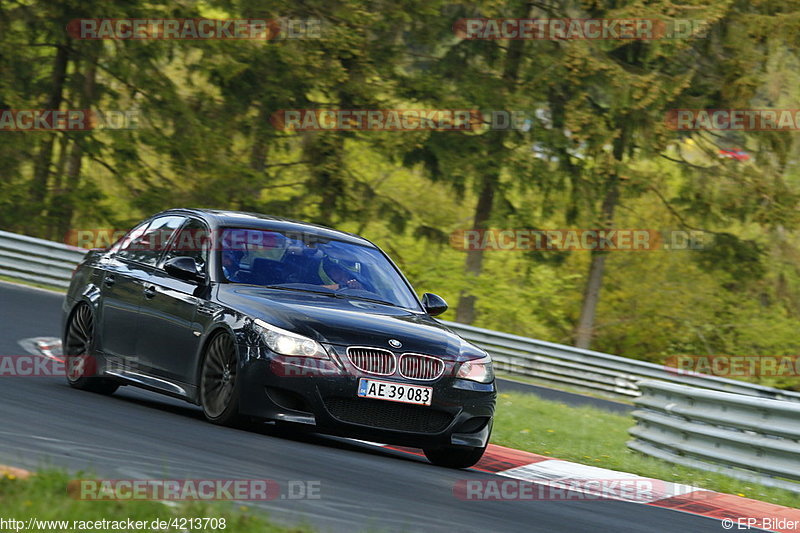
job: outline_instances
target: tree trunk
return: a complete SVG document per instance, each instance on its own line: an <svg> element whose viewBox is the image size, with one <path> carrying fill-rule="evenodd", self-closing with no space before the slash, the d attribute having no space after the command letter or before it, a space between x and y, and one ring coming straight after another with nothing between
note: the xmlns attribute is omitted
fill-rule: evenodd
<svg viewBox="0 0 800 533"><path fill-rule="evenodd" d="M266 132L269 118L268 105L262 102L258 115L257 122L254 129L255 135L251 149L250 164L250 168L258 173L262 173L265 170L267 150L268 146Z"/></svg>
<svg viewBox="0 0 800 533"><path fill-rule="evenodd" d="M605 267L605 262L608 252L592 250L591 259L583 297L581 312L575 335L575 345L580 348L586 349L590 347L592 339L597 306L599 299ZM619 199L618 178L615 173L610 179L609 187L603 202L603 228L609 228L613 227L614 211Z"/></svg>
<svg viewBox="0 0 800 533"><path fill-rule="evenodd" d="M473 229L487 229L493 210L495 193L504 166L505 152L504 142L507 132L502 130L488 133L494 137L486 156L494 159L496 163L493 171L484 177L481 183L473 220ZM515 93L524 49L524 40L512 40L508 47L502 77L508 84L508 94ZM456 310L456 321L461 323L472 324L477 317L476 308L477 297L468 289L460 291L458 304ZM482 273L484 250L468 250L465 262L465 272L472 283L477 282L477 277ZM520 7L519 18L524 18L529 15L531 8L528 4L524 4Z"/></svg>
<svg viewBox="0 0 800 533"><path fill-rule="evenodd" d="M53 147L57 134L53 133L43 133L45 136L41 142L37 156L34 164L33 177L29 187L30 206L28 211L27 231L37 231L33 224L38 218L47 195L47 190ZM57 46L53 64L51 90L45 108L51 110L58 110L63 100L63 91L69 58L68 46L66 44Z"/></svg>
<svg viewBox="0 0 800 533"><path fill-rule="evenodd" d="M337 220L346 217L346 212L348 208L347 193L348 185L343 174L344 164L342 160L344 147L344 140L341 134L327 132L311 133L306 142L304 148L305 157L310 163L311 175L307 186L310 194L319 194L318 208L319 212L314 221L325 226L333 226Z"/></svg>
<svg viewBox="0 0 800 533"><path fill-rule="evenodd" d="M240 197L238 202L240 209L254 211L258 210L260 194L263 187L265 169L269 145L268 140L269 140L267 126L269 118L268 106L265 102L261 102L254 129L253 139L250 152L250 159L249 166L253 173L247 180L244 190L244 194Z"/></svg>
<svg viewBox="0 0 800 533"><path fill-rule="evenodd" d="M607 251L601 251L593 250L583 296L581 312L575 332L575 346L584 349L590 348L594 333L594 327L597 305L599 301L605 267ZM618 165L622 161L628 145L629 129L628 123L622 116L622 125L619 137L615 139L613 152L614 158L614 168L608 178L606 191L601 209L602 223L602 228L612 228L614 223L614 213L619 201L619 180Z"/></svg>
<svg viewBox="0 0 800 533"><path fill-rule="evenodd" d="M351 206L347 194L352 188L344 173L345 166L344 162L345 136L342 132L320 132L309 135L306 140L304 160L309 160L312 177L309 183L312 194L320 191L319 212L316 218L321 225L332 226L340 219L346 219ZM353 93L349 86L345 85L337 91L339 109L350 109L358 106L359 95ZM342 66L348 71L350 84L362 79L360 64L351 58L341 58Z"/></svg>
<svg viewBox="0 0 800 533"><path fill-rule="evenodd" d="M497 183L496 176L485 177L479 196L474 215L473 229L487 229L493 207L495 190ZM456 312L456 321L461 323L470 324L475 320L476 316L475 308L476 298L468 289L461 292ZM475 279L482 272L484 250L480 249L466 251L467 255L465 263L465 271L469 279Z"/></svg>
<svg viewBox="0 0 800 533"><path fill-rule="evenodd" d="M68 158L66 178L64 184L64 194L60 196L54 207L54 217L56 224L56 233L63 237L70 229L78 198L78 190L81 175L83 152L82 142L91 134L87 132L82 136L74 138ZM86 47L86 63L84 71L82 87L79 100L80 108L86 110L90 109L95 99L96 74L98 61L101 48L95 42L89 42ZM76 75L80 75L76 68Z"/></svg>
<svg viewBox="0 0 800 533"><path fill-rule="evenodd" d="M65 170L69 159L70 150L69 149L70 137L66 135L62 135L59 141L58 159L55 168L52 189L53 196L57 198L61 197L65 194L64 183ZM48 211L48 217L47 238L60 242L66 237L62 234L58 234L57 220L55 219L56 213L53 212L53 205Z"/></svg>

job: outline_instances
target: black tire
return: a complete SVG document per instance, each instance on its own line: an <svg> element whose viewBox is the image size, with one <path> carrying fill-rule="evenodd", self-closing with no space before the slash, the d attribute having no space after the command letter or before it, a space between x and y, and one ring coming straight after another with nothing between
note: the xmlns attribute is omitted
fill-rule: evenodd
<svg viewBox="0 0 800 533"><path fill-rule="evenodd" d="M232 337L224 332L213 337L205 350L200 375L200 401L206 419L215 424L230 426L235 426L240 424L242 420L239 413L239 397L238 358Z"/></svg>
<svg viewBox="0 0 800 533"><path fill-rule="evenodd" d="M78 389L105 395L112 395L119 387L119 383L113 380L97 377L97 359L92 355L94 343L94 319L92 309L86 304L80 304L73 313L68 324L63 344L67 382L72 387Z"/></svg>
<svg viewBox="0 0 800 533"><path fill-rule="evenodd" d="M455 446L447 446L436 448L428 448L423 450L425 455L432 464L439 466L458 469L468 468L476 464L484 454L486 447L477 448L473 447Z"/></svg>

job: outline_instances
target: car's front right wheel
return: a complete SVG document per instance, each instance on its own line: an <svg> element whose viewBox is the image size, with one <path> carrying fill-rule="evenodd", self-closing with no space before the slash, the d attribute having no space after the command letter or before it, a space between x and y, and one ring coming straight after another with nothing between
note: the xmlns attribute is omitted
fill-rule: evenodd
<svg viewBox="0 0 800 533"><path fill-rule="evenodd" d="M476 464L484 454L486 447L482 447L478 448L474 447L454 446L445 446L434 448L427 448L423 449L425 455L431 463L438 466L461 469L462 468L468 468Z"/></svg>

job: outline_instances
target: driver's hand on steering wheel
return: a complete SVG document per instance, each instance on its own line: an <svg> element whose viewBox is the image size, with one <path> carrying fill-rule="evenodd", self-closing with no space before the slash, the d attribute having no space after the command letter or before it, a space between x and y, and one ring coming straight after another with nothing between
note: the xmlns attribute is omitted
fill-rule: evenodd
<svg viewBox="0 0 800 533"><path fill-rule="evenodd" d="M350 279L343 283L333 284L327 285L323 285L323 287L333 290L340 290L349 288L352 289L364 289L363 285L356 279Z"/></svg>
<svg viewBox="0 0 800 533"><path fill-rule="evenodd" d="M340 288L362 289L364 288L363 286L358 280L354 279L350 279L345 283L343 287L340 284Z"/></svg>

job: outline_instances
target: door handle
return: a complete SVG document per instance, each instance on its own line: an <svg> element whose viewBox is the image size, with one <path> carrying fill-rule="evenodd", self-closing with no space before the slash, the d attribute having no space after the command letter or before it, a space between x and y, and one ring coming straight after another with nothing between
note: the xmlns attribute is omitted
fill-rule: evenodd
<svg viewBox="0 0 800 533"><path fill-rule="evenodd" d="M114 285L115 283L115 277L112 275L106 275L103 282L105 286L110 287Z"/></svg>
<svg viewBox="0 0 800 533"><path fill-rule="evenodd" d="M156 295L157 291L155 286L149 286L151 287L146 287L144 290L144 296L149 299L153 298Z"/></svg>

